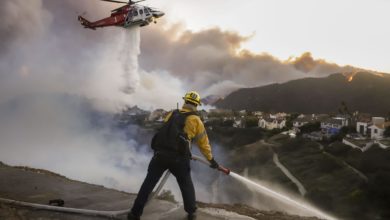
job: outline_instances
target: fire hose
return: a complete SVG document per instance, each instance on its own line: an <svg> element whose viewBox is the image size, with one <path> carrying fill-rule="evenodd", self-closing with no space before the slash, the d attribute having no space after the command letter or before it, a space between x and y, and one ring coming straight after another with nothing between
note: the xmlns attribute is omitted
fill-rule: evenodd
<svg viewBox="0 0 390 220"><path fill-rule="evenodd" d="M110 218L115 219L119 216L124 215L130 212L130 209L125 210L113 211L103 211L83 209L72 208L64 207L60 207L47 205L32 203L25 202L2 198L0 198L0 202L6 204L26 207L33 208L41 210L53 211L65 213L69 213L86 215L91 216L107 217ZM170 175L169 169L166 172L153 193L149 196L148 202L149 202L158 195L168 179ZM200 162L206 165L210 165L210 162L205 159L195 155L193 155L192 160ZM230 174L230 170L221 166L216 169L228 175Z"/></svg>

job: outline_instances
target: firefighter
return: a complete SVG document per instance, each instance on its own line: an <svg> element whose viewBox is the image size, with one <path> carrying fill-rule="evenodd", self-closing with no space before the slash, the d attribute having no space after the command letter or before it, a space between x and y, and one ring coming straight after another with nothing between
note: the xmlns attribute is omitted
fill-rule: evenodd
<svg viewBox="0 0 390 220"><path fill-rule="evenodd" d="M152 139L152 147L154 151L154 155L149 164L147 175L140 189L131 211L128 215L128 220L138 220L142 214L145 205L150 194L161 177L164 172L168 169L176 178L183 198L184 208L188 215L188 219L192 220L196 218L196 201L194 188L190 173L191 148L190 141L196 142L202 154L210 163L210 167L215 169L219 167L218 163L214 160L205 127L197 113L197 106L201 105L200 97L197 92L192 91L185 94L184 98L184 104L181 109L170 112L164 121L164 125L159 130Z"/></svg>

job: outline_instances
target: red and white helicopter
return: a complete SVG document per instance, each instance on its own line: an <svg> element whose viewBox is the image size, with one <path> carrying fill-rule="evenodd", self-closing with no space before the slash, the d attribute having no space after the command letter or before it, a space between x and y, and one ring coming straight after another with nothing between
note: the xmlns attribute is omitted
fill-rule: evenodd
<svg viewBox="0 0 390 220"><path fill-rule="evenodd" d="M78 19L85 28L89 28L94 30L98 28L110 26L117 26L125 28L128 28L132 26L140 26L140 27L148 25L152 22L156 23L156 20L161 17L166 13L153 9L149 7L137 4L135 3L141 2L146 0L142 0L134 2L131 0L129 2L125 2L113 0L100 0L103 1L125 4L127 4L121 7L111 11L111 16L94 22L91 22L81 16L78 17Z"/></svg>

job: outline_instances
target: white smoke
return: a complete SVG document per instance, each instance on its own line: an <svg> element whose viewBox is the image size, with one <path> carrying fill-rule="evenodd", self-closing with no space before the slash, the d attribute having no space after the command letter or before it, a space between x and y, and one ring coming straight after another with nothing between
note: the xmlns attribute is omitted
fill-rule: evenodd
<svg viewBox="0 0 390 220"><path fill-rule="evenodd" d="M133 192L137 191L145 174L148 161L151 156L149 146L139 143L136 137L140 136L138 127L129 127L124 130L118 130L113 122L114 114L129 106L137 105L140 101L145 108L160 102L154 101L150 105L141 99L148 96L148 91L153 90L147 83L141 83L152 74L142 72L138 68L138 60L140 40L140 28L127 29L113 28L101 29L97 31L87 30L81 27L77 20L73 10L76 4L73 0L44 2L40 0L24 1L0 1L0 34L2 38L0 54L0 160L11 165L21 165L50 170L75 179ZM133 94L122 92L127 88L132 88ZM162 92L159 88L160 98L164 100ZM34 31L30 30L34 26Z"/></svg>

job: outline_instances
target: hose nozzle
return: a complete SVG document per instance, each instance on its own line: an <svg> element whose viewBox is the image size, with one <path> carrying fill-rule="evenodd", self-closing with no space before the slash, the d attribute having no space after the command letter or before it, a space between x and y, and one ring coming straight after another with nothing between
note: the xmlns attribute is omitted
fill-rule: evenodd
<svg viewBox="0 0 390 220"><path fill-rule="evenodd" d="M219 165L218 170L226 174L227 175L231 174L230 173L230 169L220 166Z"/></svg>

